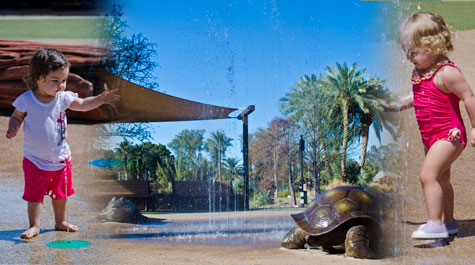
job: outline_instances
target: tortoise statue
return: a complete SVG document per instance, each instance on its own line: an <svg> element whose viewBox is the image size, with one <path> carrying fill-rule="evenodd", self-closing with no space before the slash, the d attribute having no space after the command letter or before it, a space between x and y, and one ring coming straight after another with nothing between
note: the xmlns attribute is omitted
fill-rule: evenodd
<svg viewBox="0 0 475 265"><path fill-rule="evenodd" d="M324 251L331 252L335 252L344 250L346 256L357 258L376 258L379 251L379 247L382 231L381 227L386 201L382 194L362 187L352 186L340 186L318 195L312 202L304 212L291 215L296 224L294 228L286 234L281 243L282 247L290 249L297 249L304 248L305 244L311 247L321 247Z"/></svg>

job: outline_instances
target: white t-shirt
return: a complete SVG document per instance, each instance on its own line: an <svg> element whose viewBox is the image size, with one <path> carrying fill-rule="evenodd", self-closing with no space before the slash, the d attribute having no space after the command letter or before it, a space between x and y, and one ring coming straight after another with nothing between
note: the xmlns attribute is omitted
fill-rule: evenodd
<svg viewBox="0 0 475 265"><path fill-rule="evenodd" d="M19 112L27 112L24 122L24 156L35 164L38 168L48 171L55 171L61 169L65 166L64 160L70 159L70 150L66 140L67 132L66 134L67 121L65 111L79 94L68 91L57 92L55 97L50 103L41 103L35 96L31 89L18 97L12 104Z"/></svg>

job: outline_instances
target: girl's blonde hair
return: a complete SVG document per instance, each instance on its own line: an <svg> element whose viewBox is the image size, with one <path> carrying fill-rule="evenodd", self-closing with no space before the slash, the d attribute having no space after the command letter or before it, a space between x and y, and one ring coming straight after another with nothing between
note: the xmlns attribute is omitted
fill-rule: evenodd
<svg viewBox="0 0 475 265"><path fill-rule="evenodd" d="M453 50L453 46L451 38L452 33L443 18L439 15L427 12L419 12L412 15L401 25L398 37L398 43L401 48L406 49L409 47L413 46L426 49L439 55L443 55L447 56L449 52Z"/></svg>

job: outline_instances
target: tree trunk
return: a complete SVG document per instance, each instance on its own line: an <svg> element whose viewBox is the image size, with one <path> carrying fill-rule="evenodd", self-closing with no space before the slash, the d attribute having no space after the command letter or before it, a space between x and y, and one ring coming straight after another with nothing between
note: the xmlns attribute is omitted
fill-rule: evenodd
<svg viewBox="0 0 475 265"><path fill-rule="evenodd" d="M297 204L294 189L293 179L292 172L292 167L291 158L290 149L289 147L288 154L288 163L289 183L289 187L291 195L291 196L293 199L293 206L296 206Z"/></svg>
<svg viewBox="0 0 475 265"><path fill-rule="evenodd" d="M124 156L124 164L125 176L125 180L128 180L128 171L127 167L128 157L126 153Z"/></svg>
<svg viewBox="0 0 475 265"><path fill-rule="evenodd" d="M345 165L346 161L346 151L348 139L349 131L349 127L348 106L348 102L343 100L342 105L343 119L344 133L342 145L342 156L341 163L342 179L345 183L347 181L347 177Z"/></svg>
<svg viewBox="0 0 475 265"><path fill-rule="evenodd" d="M360 168L363 168L365 162L365 158L366 154L368 141L369 137L369 128L372 122L372 120L367 116L369 115L365 115L363 116L362 125L362 147L360 161Z"/></svg>
<svg viewBox="0 0 475 265"><path fill-rule="evenodd" d="M317 134L318 134L320 139L319 138L318 143L322 153L322 158L324 165L324 167L328 174L331 176L333 175L332 172L328 158L324 142L321 139L322 136L321 129L318 125L316 128Z"/></svg>
<svg viewBox="0 0 475 265"><path fill-rule="evenodd" d="M221 149L218 149L218 170L219 180L221 183L222 179L221 164Z"/></svg>
<svg viewBox="0 0 475 265"><path fill-rule="evenodd" d="M275 189L274 197L277 198L278 196L278 184L277 163L277 151L275 147L274 149L274 153L273 170L275 186L276 190Z"/></svg>
<svg viewBox="0 0 475 265"><path fill-rule="evenodd" d="M320 180L319 173L317 167L318 160L317 155L317 148L315 144L312 148L313 150L313 159L312 164L315 181L315 188L316 194L320 194Z"/></svg>
<svg viewBox="0 0 475 265"><path fill-rule="evenodd" d="M320 147L322 155L322 159L324 164L325 172L326 170L330 177L334 176L333 175L331 168L330 163L328 160L328 158L327 153L325 148L326 148L323 142L324 141L320 141Z"/></svg>
<svg viewBox="0 0 475 265"><path fill-rule="evenodd" d="M141 174L142 174L141 170L142 166L142 159L139 158L138 160L137 167L137 179L141 180L139 179L141 179Z"/></svg>

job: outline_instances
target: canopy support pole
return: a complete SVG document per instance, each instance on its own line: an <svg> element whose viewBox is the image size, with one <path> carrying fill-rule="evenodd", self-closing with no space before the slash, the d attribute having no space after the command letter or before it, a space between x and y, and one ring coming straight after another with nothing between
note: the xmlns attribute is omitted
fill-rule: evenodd
<svg viewBox="0 0 475 265"><path fill-rule="evenodd" d="M250 197L249 190L249 166L248 155L249 151L248 138L248 115L252 113L255 109L255 105L251 105L241 112L241 113L237 118L243 122L243 160L244 182L244 188L243 192L244 202L244 209L245 211L249 209L249 195Z"/></svg>

